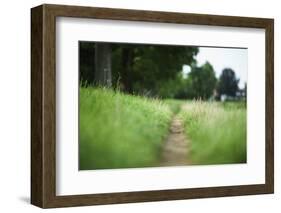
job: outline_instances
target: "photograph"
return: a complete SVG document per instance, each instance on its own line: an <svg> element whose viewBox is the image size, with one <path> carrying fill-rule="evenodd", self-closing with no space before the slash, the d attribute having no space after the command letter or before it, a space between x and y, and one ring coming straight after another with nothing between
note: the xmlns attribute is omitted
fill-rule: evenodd
<svg viewBox="0 0 281 213"><path fill-rule="evenodd" d="M220 164L235 164L247 162L247 127L247 48L190 46L172 45L115 43L88 41L79 41L79 170L134 168L171 166L205 165Z"/></svg>
<svg viewBox="0 0 281 213"><path fill-rule="evenodd" d="M42 4L31 9L30 33L31 37L30 72L31 113L30 152L30 203L41 208L53 208L96 205L131 203L269 194L274 194L274 35L274 19L262 17L239 14L218 15L214 6L211 13L193 13L164 10L147 10L143 7L134 9L68 5Z"/></svg>

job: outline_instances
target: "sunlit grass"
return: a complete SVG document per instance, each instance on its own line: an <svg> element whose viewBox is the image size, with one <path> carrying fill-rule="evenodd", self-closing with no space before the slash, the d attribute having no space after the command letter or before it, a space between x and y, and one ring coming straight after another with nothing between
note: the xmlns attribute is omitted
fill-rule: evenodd
<svg viewBox="0 0 281 213"><path fill-rule="evenodd" d="M185 129L187 135L191 141L191 157L194 164L213 164L236 163L246 163L246 107L244 103L217 103L211 102L193 101L186 105L186 109L180 113L180 115L184 121Z"/></svg>
<svg viewBox="0 0 281 213"><path fill-rule="evenodd" d="M172 113L167 104L155 99L149 99L137 96L127 95L107 89L98 88L92 88L80 88L80 111L79 154L79 166L81 170L117 168L144 167L158 165L160 157L161 148L165 137L167 135Z"/></svg>

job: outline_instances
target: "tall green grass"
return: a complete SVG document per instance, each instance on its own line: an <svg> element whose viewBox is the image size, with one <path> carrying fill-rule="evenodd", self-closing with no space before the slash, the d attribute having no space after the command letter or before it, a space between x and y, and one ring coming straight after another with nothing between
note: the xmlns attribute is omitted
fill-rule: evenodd
<svg viewBox="0 0 281 213"><path fill-rule="evenodd" d="M142 97L127 95L107 89L87 87L89 88L80 88L80 111L79 154L79 166L80 170L119 168L144 167L157 165L159 161L162 144L166 135L167 135L172 113L168 106L159 100L147 99Z"/></svg>
<svg viewBox="0 0 281 213"><path fill-rule="evenodd" d="M169 99L164 99L163 102L168 105L170 109L173 113L174 114L178 114L180 111L181 110L181 106L185 103L187 103L187 102L183 100Z"/></svg>
<svg viewBox="0 0 281 213"><path fill-rule="evenodd" d="M246 163L246 108L245 104L237 103L219 103L195 101L186 105L185 110L181 111L180 114L184 122L186 134L191 141L191 159L194 164L213 164L236 163Z"/></svg>

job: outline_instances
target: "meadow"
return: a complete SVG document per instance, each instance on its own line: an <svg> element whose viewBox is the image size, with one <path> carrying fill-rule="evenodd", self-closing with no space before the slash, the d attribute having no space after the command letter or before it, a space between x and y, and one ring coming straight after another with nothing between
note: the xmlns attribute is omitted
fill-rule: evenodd
<svg viewBox="0 0 281 213"><path fill-rule="evenodd" d="M151 166L156 166L159 162L159 158L163 141L165 137L168 133L169 125L172 115L172 113L168 105L156 99L151 99L130 95L126 95L122 93L113 91L109 89L95 89L90 87L88 88L80 88L80 107L79 158L79 166L81 170L116 168L144 167Z"/></svg>
<svg viewBox="0 0 281 213"><path fill-rule="evenodd" d="M210 102L194 101L184 106L186 108L179 113L184 122L185 131L191 142L191 151L190 156L193 164L216 164L239 163L246 163L246 112L246 107L245 102L226 102L226 103Z"/></svg>
<svg viewBox="0 0 281 213"><path fill-rule="evenodd" d="M129 168L148 167L159 166L161 159L161 152L169 131L170 124L173 118L177 114L182 120L185 133L190 142L190 152L188 158L192 159L192 164L211 164L242 163L246 163L246 108L245 103L237 102L230 103L193 101L180 101L171 99L161 100L126 94L109 89L88 87L88 88L80 87L80 110L79 114L80 118L79 143L79 169L84 170L98 169Z"/></svg>

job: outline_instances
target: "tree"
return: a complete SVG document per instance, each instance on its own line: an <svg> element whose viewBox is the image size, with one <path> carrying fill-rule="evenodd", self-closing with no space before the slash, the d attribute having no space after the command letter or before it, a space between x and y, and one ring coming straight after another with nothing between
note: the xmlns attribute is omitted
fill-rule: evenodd
<svg viewBox="0 0 281 213"><path fill-rule="evenodd" d="M187 81L188 95L189 98L196 98L205 99L203 100L210 98L213 94L216 84L217 81L214 70L212 66L209 62L206 62L203 66L199 67L196 66L196 64L192 66L191 72L189 73Z"/></svg>
<svg viewBox="0 0 281 213"><path fill-rule="evenodd" d="M247 100L247 83L244 84L245 100Z"/></svg>
<svg viewBox="0 0 281 213"><path fill-rule="evenodd" d="M232 69L228 68L225 68L219 78L219 80L217 88L217 92L220 98L221 95L225 95L233 97L237 96L236 95L237 90L238 92L239 86L238 88L239 79L236 78L236 74L235 73Z"/></svg>
<svg viewBox="0 0 281 213"><path fill-rule="evenodd" d="M185 80L182 76L182 73L178 73L176 77L174 79L170 79L162 81L159 81L157 87L158 91L157 92L158 96L162 98L166 98L173 99L171 98L181 99L185 99L187 98L186 93L186 78Z"/></svg>
<svg viewBox="0 0 281 213"><path fill-rule="evenodd" d="M79 43L79 78L82 85L94 85L92 84L110 87L112 85L111 62L111 45L108 43L81 42L80 42Z"/></svg>
<svg viewBox="0 0 281 213"><path fill-rule="evenodd" d="M79 77L81 84L85 85L86 84L91 84L94 82L95 76L95 43L91 42L79 42Z"/></svg>
<svg viewBox="0 0 281 213"><path fill-rule="evenodd" d="M111 45L108 43L96 43L95 46L95 59L94 57L95 63L95 80L98 85L110 87L112 86L111 59Z"/></svg>
<svg viewBox="0 0 281 213"><path fill-rule="evenodd" d="M194 56L198 53L198 48L194 47L158 45L122 44L113 44L112 62L113 76L114 81L119 83L124 91L129 93L148 94L155 96L159 95L159 84L161 84L176 79L182 68L182 64L189 64L195 61Z"/></svg>
<svg viewBox="0 0 281 213"><path fill-rule="evenodd" d="M80 42L79 54L80 68L80 81L90 84L112 86L128 93L147 94L154 96L158 96L159 91L159 87L163 82L175 80L180 72L181 72L183 63L188 65L195 61L194 56L199 52L197 47L180 46L160 45L137 44L105 43Z"/></svg>
<svg viewBox="0 0 281 213"><path fill-rule="evenodd" d="M123 84L123 90L129 93L133 93L133 66L135 53L136 49L135 48L137 47L133 47L128 45L124 45L121 49L121 69L119 73L121 75L119 76L122 84Z"/></svg>

